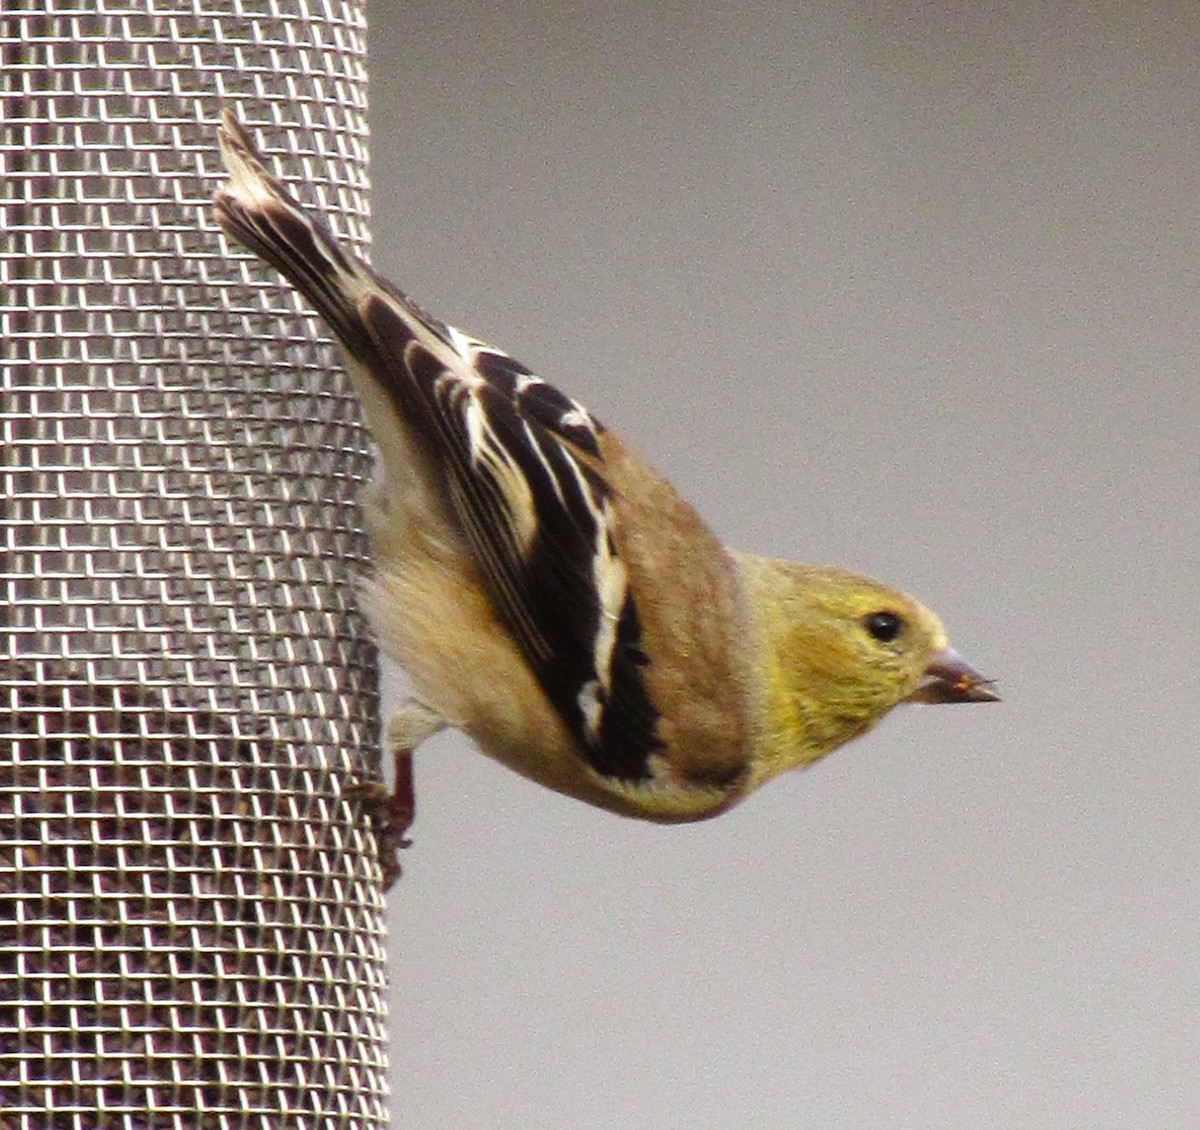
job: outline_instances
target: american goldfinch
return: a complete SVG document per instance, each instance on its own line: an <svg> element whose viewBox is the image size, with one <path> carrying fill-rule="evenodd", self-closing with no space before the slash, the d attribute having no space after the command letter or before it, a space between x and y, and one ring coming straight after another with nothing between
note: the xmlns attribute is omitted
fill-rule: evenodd
<svg viewBox="0 0 1200 1130"><path fill-rule="evenodd" d="M399 779L385 822L391 844L399 843L412 814L411 751L444 726L466 731L484 753L552 789L624 815L662 822L695 821L721 813L778 773L813 762L870 728L898 703L996 701L992 685L950 648L940 620L914 598L846 570L769 559L725 548L665 479L581 406L504 353L435 319L348 251L269 174L249 135L227 111L219 139L230 181L214 197L215 212L223 232L273 266L298 288L342 342L347 368L378 450L380 474L364 503L375 572L361 582L361 602L383 649L405 667L415 691L387 727Z"/></svg>

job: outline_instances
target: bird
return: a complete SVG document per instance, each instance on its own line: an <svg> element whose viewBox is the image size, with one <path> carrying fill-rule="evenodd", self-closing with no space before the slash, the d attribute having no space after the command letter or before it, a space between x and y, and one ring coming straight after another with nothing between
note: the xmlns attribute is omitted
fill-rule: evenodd
<svg viewBox="0 0 1200 1130"><path fill-rule="evenodd" d="M223 234L281 273L320 315L340 344L346 369L377 451L376 474L362 501L372 568L358 580L358 599L381 649L404 667L413 691L386 724L385 741L395 762L395 790L376 782L362 786L387 848L405 846L415 811L411 755L421 743L447 727L465 732L483 753L547 788L621 815L663 823L693 822L719 815L784 771L808 765L869 730L901 702L952 703L998 701L995 686L951 648L940 619L911 595L843 568L784 561L727 548L665 478L581 404L502 351L433 317L344 246L271 172L249 133L228 108L217 131L227 179L212 201ZM389 886L399 870L387 851L383 878Z"/></svg>

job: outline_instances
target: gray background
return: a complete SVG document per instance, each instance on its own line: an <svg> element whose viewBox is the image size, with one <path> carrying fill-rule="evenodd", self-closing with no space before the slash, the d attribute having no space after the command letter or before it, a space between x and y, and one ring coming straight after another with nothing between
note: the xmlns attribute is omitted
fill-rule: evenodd
<svg viewBox="0 0 1200 1130"><path fill-rule="evenodd" d="M815 769L780 780L713 824L665 829L619 819L538 789L486 760L456 734L432 741L417 758L419 821L391 907L394 1108L403 1127L1194 1127L1200 1125L1200 881L1197 877L1197 686L1200 442L1200 4L801 3L789 16L731 5L377 3L371 11L374 261L434 312L510 351L578 398L655 460L728 542L765 553L856 566L914 592L942 614L959 649L1002 684L1002 706L907 709Z"/></svg>

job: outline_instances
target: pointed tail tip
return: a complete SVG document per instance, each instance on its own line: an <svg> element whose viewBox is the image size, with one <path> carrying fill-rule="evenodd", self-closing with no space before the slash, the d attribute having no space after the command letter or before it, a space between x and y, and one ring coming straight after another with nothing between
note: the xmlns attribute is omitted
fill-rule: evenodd
<svg viewBox="0 0 1200 1130"><path fill-rule="evenodd" d="M222 110L218 130L218 138L223 152L227 150L243 152L256 157L260 156L258 149L247 129L240 120L233 106L226 105Z"/></svg>
<svg viewBox="0 0 1200 1130"><path fill-rule="evenodd" d="M221 187L214 197L214 202L232 197L241 199L247 205L261 205L271 200L288 197L281 184L272 176L265 166L262 155L249 132L239 119L233 107L227 105L222 111L217 133L222 162L229 176L229 182Z"/></svg>

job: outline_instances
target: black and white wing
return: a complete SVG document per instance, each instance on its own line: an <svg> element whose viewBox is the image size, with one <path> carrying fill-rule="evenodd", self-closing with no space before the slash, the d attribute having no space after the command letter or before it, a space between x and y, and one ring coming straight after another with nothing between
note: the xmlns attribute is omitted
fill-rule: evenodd
<svg viewBox="0 0 1200 1130"><path fill-rule="evenodd" d="M412 420L414 392L424 401L426 421L434 428L448 492L495 608L510 629L545 693L597 772L638 781L651 775L647 759L661 745L656 732L658 715L645 687L641 627L625 564L620 555L613 492L602 475L601 425L582 407L505 354L428 317L390 289L386 295L369 295L359 309L388 373L408 386L397 390L398 406ZM421 327L433 333L449 350L433 349L422 341Z"/></svg>
<svg viewBox="0 0 1200 1130"><path fill-rule="evenodd" d="M642 631L618 537L613 491L603 477L602 428L587 411L506 355L430 317L406 296L341 247L329 231L301 208L283 184L266 170L250 136L227 111L220 132L222 154L231 179L213 200L223 230L283 273L317 309L370 379L392 402L440 474L493 606L510 630L546 695L598 773L630 781L651 777L650 756L662 745L657 733L658 714L646 688Z"/></svg>

